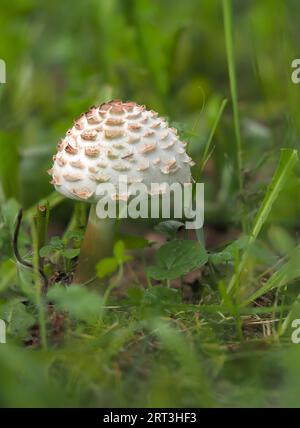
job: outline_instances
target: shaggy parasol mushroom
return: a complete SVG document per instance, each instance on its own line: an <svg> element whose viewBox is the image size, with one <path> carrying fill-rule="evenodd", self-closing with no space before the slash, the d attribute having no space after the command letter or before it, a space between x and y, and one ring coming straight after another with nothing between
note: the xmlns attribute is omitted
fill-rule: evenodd
<svg viewBox="0 0 300 428"><path fill-rule="evenodd" d="M113 241L112 230L113 222L109 219L99 219L96 214L96 204L98 200L97 189L100 184L110 182L117 187L120 174L127 176L128 186L135 183L143 183L149 188L152 183L186 183L191 181L190 167L193 163L191 158L186 154L186 143L181 141L177 135L177 129L169 127L167 122L155 112L133 102L125 102L114 100L99 106L92 106L88 112L83 114L74 122L74 126L68 130L64 139L58 144L53 166L49 172L52 177L52 183L58 192L69 198L92 203L87 227L75 276L75 282L83 283L92 278L95 271L95 264L104 256L108 255L111 251ZM118 199L118 194L114 194L113 198Z"/></svg>

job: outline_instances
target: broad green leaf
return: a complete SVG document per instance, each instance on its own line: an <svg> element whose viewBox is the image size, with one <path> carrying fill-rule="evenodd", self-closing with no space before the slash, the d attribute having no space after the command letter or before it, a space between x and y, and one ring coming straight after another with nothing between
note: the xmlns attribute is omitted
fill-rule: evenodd
<svg viewBox="0 0 300 428"><path fill-rule="evenodd" d="M12 233L14 229L14 225L20 206L18 202L14 199L10 199L0 208L2 208L2 212L4 220L10 231Z"/></svg>
<svg viewBox="0 0 300 428"><path fill-rule="evenodd" d="M99 278L103 278L113 273L118 267L118 261L114 258L104 258L98 263L96 269L97 275Z"/></svg>
<svg viewBox="0 0 300 428"><path fill-rule="evenodd" d="M80 249L74 249L68 248L63 251L63 256L67 258L68 259L72 259L76 257L80 254Z"/></svg>
<svg viewBox="0 0 300 428"><path fill-rule="evenodd" d="M114 255L117 260L117 262L122 264L123 263L132 259L132 257L125 254L125 245L123 241L121 240L119 240L114 246L113 253L114 251Z"/></svg>
<svg viewBox="0 0 300 428"><path fill-rule="evenodd" d="M2 306L0 313L1 313L1 317L7 321L8 326L7 330L12 336L24 339L28 334L28 330L36 321L33 315L29 311L27 307L21 302L16 300L15 302L14 300Z"/></svg>
<svg viewBox="0 0 300 428"><path fill-rule="evenodd" d="M53 251L53 247L51 245L47 245L41 248L39 253L40 257L45 258L43 257L47 257L51 255Z"/></svg>
<svg viewBox="0 0 300 428"><path fill-rule="evenodd" d="M219 264L228 262L233 261L235 256L235 252L238 250L242 250L246 248L248 241L249 238L247 236L243 236L238 239L227 246L221 251L217 253L211 254L209 256L210 261L214 264Z"/></svg>
<svg viewBox="0 0 300 428"><path fill-rule="evenodd" d="M7 288L13 285L14 283L14 278L17 272L16 267L16 265L13 260L9 259L0 264L0 292L4 291Z"/></svg>
<svg viewBox="0 0 300 428"><path fill-rule="evenodd" d="M55 236L51 238L50 243L49 245L53 247L53 249L63 249L64 247L64 243L60 237L56 236Z"/></svg>
<svg viewBox="0 0 300 428"><path fill-rule="evenodd" d="M135 249L139 249L147 247L150 243L148 240L140 236L124 235L122 235L122 241L124 242L126 249L131 250Z"/></svg>
<svg viewBox="0 0 300 428"><path fill-rule="evenodd" d="M169 280L177 278L204 265L208 261L208 256L205 250L197 241L179 240L175 240L164 245L156 252L155 259L156 265L148 268L148 273L150 277L160 280L166 279Z"/></svg>
<svg viewBox="0 0 300 428"><path fill-rule="evenodd" d="M123 241L121 240L118 240L114 246L113 251L116 258L117 259L120 261L122 261L124 257L125 251L125 245Z"/></svg>
<svg viewBox="0 0 300 428"><path fill-rule="evenodd" d="M155 230L164 235L169 239L174 239L178 230L183 227L184 227L184 223L183 223L179 221L172 220L168 220L166 221L160 222L159 224L155 226Z"/></svg>

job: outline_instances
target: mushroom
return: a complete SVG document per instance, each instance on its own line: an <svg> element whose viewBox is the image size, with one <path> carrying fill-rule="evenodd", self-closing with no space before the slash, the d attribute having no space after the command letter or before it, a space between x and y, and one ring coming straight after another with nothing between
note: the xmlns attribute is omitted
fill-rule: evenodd
<svg viewBox="0 0 300 428"><path fill-rule="evenodd" d="M98 106L92 106L88 112L83 114L74 122L74 126L68 131L57 147L57 154L54 158L54 163L49 172L56 190L68 198L91 203L91 208L88 223L75 276L75 282L83 283L89 280L94 276L96 263L103 257L110 254L113 242L113 229L114 222L110 219L99 219L96 214L96 205L99 199L98 187L109 182L118 188L120 175L126 175L129 183L144 183L149 190L152 183L166 183L171 184L175 182L184 183L191 182L190 166L194 164L185 151L186 143L179 140L176 129L168 127L168 123L155 112L133 102L123 102L119 100L113 100ZM120 200L122 195L111 195L116 199Z"/></svg>

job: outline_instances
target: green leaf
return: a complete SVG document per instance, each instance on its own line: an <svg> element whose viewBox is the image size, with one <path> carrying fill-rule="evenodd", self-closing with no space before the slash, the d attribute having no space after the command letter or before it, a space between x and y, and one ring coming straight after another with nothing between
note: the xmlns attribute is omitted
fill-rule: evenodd
<svg viewBox="0 0 300 428"><path fill-rule="evenodd" d="M97 293L93 292L82 286L76 285L72 285L68 287L64 287L58 285L51 288L48 293L47 297L49 301L54 302L59 310L65 311L70 313L70 315L77 319L82 320L88 321L93 319L100 314L101 309L102 305L102 298Z"/></svg>
<svg viewBox="0 0 300 428"><path fill-rule="evenodd" d="M68 259L72 259L76 257L80 254L80 249L73 249L69 248L71 249L65 249L62 254L63 254L64 257Z"/></svg>
<svg viewBox="0 0 300 428"><path fill-rule="evenodd" d="M8 303L3 306L0 311L1 317L6 320L8 324L8 328L7 330L12 336L17 337L23 339L28 335L28 330L36 321L34 317L28 310L26 306L21 302L16 300Z"/></svg>
<svg viewBox="0 0 300 428"><path fill-rule="evenodd" d="M43 247L42 247L39 252L40 257L45 258L43 257L47 257L51 255L53 251L53 247L51 245L47 245Z"/></svg>
<svg viewBox="0 0 300 428"><path fill-rule="evenodd" d="M116 259L119 264L123 263L132 259L132 257L130 256L125 255L125 245L123 241L121 240L119 240L114 246L114 247L113 251Z"/></svg>
<svg viewBox="0 0 300 428"><path fill-rule="evenodd" d="M209 256L211 263L215 264L219 264L229 262L234 260L235 255L236 251L239 251L245 249L247 245L249 237L245 236L243 236L238 239L227 246L221 251L217 253L211 254Z"/></svg>
<svg viewBox="0 0 300 428"><path fill-rule="evenodd" d="M76 242L76 243L80 243L82 241L83 237L83 232L80 230L68 230L64 236L64 240L67 242L71 241L72 240Z"/></svg>
<svg viewBox="0 0 300 428"><path fill-rule="evenodd" d="M117 259L120 261L122 261L124 257L125 251L125 245L123 241L121 240L119 240L114 246L113 251L116 258Z"/></svg>
<svg viewBox="0 0 300 428"><path fill-rule="evenodd" d="M97 275L99 278L103 278L113 273L118 267L118 261L114 258L104 258L98 263L96 269Z"/></svg>
<svg viewBox="0 0 300 428"><path fill-rule="evenodd" d="M56 236L55 236L51 238L50 243L49 245L52 246L53 249L58 250L62 249L66 246L65 245L63 241L60 237Z"/></svg>
<svg viewBox="0 0 300 428"><path fill-rule="evenodd" d="M160 233L164 235L169 239L174 239L178 230L183 227L184 227L184 223L183 223L179 221L172 220L169 220L161 222L159 224L155 226L155 230Z"/></svg>
<svg viewBox="0 0 300 428"><path fill-rule="evenodd" d="M14 199L10 199L0 208L2 208L2 212L4 220L10 231L12 233L14 229L14 225L20 206L18 202Z"/></svg>
<svg viewBox="0 0 300 428"><path fill-rule="evenodd" d="M181 240L175 240L163 245L157 252L155 256L156 265L151 267L147 270L150 277L160 280L166 279L169 280L177 278L204 265L208 261L208 256L205 250L197 241Z"/></svg>
<svg viewBox="0 0 300 428"><path fill-rule="evenodd" d="M124 242L126 249L131 250L135 249L139 249L144 248L148 246L150 242L146 239L142 237L138 236L126 235L122 235L122 241Z"/></svg>

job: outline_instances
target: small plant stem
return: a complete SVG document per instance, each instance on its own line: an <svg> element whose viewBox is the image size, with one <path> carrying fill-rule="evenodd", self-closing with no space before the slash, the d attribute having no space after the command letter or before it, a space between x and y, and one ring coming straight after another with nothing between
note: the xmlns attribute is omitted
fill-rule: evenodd
<svg viewBox="0 0 300 428"><path fill-rule="evenodd" d="M119 269L118 274L115 280L111 282L105 291L104 296L103 294L102 310L100 314L100 321L102 321L104 312L105 311L105 307L107 303L109 297L113 289L117 287L119 285L124 273L124 267L122 262L119 266Z"/></svg>
<svg viewBox="0 0 300 428"><path fill-rule="evenodd" d="M206 248L205 244L205 240L203 227L199 228L197 228L196 231L196 235L198 242L204 247L202 248Z"/></svg>
<svg viewBox="0 0 300 428"><path fill-rule="evenodd" d="M96 264L104 257L112 255L115 220L110 218L104 219L99 219L96 213L96 206L92 204L90 211L87 228L86 229L82 245L78 263L75 274L74 281L72 282L82 284L88 282L90 282L91 278L95 277L96 268Z"/></svg>
<svg viewBox="0 0 300 428"><path fill-rule="evenodd" d="M39 253L41 248L45 246L47 239L48 228L49 220L49 214L50 212L49 207L49 203L45 203L47 204L37 205L36 218L37 233L38 251L38 255ZM43 263L44 259L39 256L39 266L41 270L43 267Z"/></svg>
<svg viewBox="0 0 300 428"><path fill-rule="evenodd" d="M87 217L86 204L82 202L77 202L75 205L75 218L76 228L81 229L85 227L87 221Z"/></svg>
<svg viewBox="0 0 300 428"><path fill-rule="evenodd" d="M15 257L18 263L23 266L27 268L33 269L33 264L23 259L23 258L20 253L18 243L20 230L22 222L23 214L23 209L21 208L18 213L16 221L16 224L14 232L12 245ZM43 281L43 291L46 292L48 287L48 279L43 270L39 267L38 271ZM33 221L33 218L30 220Z"/></svg>
<svg viewBox="0 0 300 428"><path fill-rule="evenodd" d="M38 238L37 229L34 221L31 221L31 233L33 245L33 258L32 256L33 266L34 281L35 287L36 305L38 310L38 318L41 344L43 349L47 349L46 321L45 316L45 305L43 301L42 292L42 286L40 278L39 267Z"/></svg>
<svg viewBox="0 0 300 428"><path fill-rule="evenodd" d="M223 0L223 14L225 37L227 59L228 67L228 71L230 84L230 88L233 110L233 115L234 125L236 144L237 166L238 170L238 176L239 190L241 196L243 192L243 170L242 147L242 143L240 125L240 121L238 105L238 98L235 65L235 61L233 43L232 16L232 9L231 0ZM243 214L242 222L243 224L243 230L245 230L245 226L244 213Z"/></svg>

